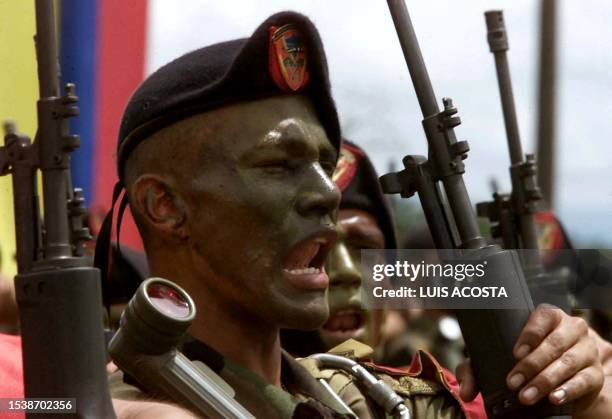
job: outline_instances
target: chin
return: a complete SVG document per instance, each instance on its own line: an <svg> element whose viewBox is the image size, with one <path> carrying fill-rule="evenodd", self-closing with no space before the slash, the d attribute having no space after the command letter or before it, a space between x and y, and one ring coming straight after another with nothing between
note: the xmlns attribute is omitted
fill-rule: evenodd
<svg viewBox="0 0 612 419"><path fill-rule="evenodd" d="M316 304L311 304L306 307L292 307L287 313L282 316L281 327L290 329L308 331L315 330L321 327L326 321L329 315L329 311L325 298L322 303Z"/></svg>
<svg viewBox="0 0 612 419"><path fill-rule="evenodd" d="M368 336L369 322L369 317L363 309L347 308L345 309L334 309L327 320L318 331L319 336L329 349L340 344L349 339L353 339L370 345Z"/></svg>

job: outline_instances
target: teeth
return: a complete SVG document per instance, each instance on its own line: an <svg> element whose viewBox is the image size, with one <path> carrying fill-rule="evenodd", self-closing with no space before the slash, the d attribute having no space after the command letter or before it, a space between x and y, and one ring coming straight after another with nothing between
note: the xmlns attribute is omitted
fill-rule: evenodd
<svg viewBox="0 0 612 419"><path fill-rule="evenodd" d="M321 238L317 238L313 240L315 243L322 244L327 244L328 240L326 238L320 237Z"/></svg>
<svg viewBox="0 0 612 419"><path fill-rule="evenodd" d="M293 275L314 274L318 274L322 272L319 268L309 267L307 268L287 269L283 269L285 273L286 272Z"/></svg>

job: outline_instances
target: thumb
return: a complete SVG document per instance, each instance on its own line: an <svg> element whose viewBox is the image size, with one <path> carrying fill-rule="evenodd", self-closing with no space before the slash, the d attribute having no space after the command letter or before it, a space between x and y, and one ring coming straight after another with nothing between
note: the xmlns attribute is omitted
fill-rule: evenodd
<svg viewBox="0 0 612 419"><path fill-rule="evenodd" d="M462 400L466 402L470 402L476 397L478 393L478 389L469 358L464 361L457 367L456 374L457 380L459 384L459 394Z"/></svg>

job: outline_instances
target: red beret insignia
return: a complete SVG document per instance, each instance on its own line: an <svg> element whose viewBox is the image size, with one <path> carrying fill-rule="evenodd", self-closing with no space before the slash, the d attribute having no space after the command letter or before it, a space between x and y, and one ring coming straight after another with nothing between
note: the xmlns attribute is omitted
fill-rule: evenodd
<svg viewBox="0 0 612 419"><path fill-rule="evenodd" d="M561 249L566 248L566 241L560 224L556 216L550 211L544 211L535 214L535 220L538 233L538 247L541 249Z"/></svg>
<svg viewBox="0 0 612 419"><path fill-rule="evenodd" d="M332 179L341 191L345 190L351 182L355 175L360 162L364 155L360 149L353 147L349 144L343 143L341 147L340 154L335 170L332 176Z"/></svg>
<svg viewBox="0 0 612 419"><path fill-rule="evenodd" d="M303 36L295 26L290 23L279 28L272 26L269 30L270 37L269 54L269 69L271 77L280 89L287 92L295 92L301 89L307 84L309 76L307 65L307 50L303 40Z"/></svg>

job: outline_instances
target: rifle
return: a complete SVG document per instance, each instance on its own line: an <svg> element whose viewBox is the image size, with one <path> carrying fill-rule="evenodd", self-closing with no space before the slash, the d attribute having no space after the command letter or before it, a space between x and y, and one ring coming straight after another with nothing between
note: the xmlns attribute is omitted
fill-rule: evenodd
<svg viewBox="0 0 612 419"><path fill-rule="evenodd" d="M493 193L493 201L477 203L477 212L479 216L486 217L491 221L491 234L493 238L501 238L504 249L528 249L521 253L523 264L532 295L535 301L552 303L568 311L573 306L569 292L567 275L550 275L545 272L538 251L537 231L533 215L543 207L543 197L536 178L537 164L534 154L523 154L513 94L507 54L509 46L502 10L493 10L484 13L487 27L487 38L490 50L494 55L498 82L511 164L510 171L512 190L510 194Z"/></svg>
<svg viewBox="0 0 612 419"><path fill-rule="evenodd" d="M462 122L454 115L458 112L450 98L443 98L444 109L440 112L404 0L388 0L389 7L423 116L423 126L428 144L428 158L421 156L406 156L403 160L405 170L384 175L380 178L385 193L400 193L402 197L410 197L417 192L437 249L451 249L463 256L487 262L489 277L501 279L517 299L514 309L458 310L457 315L470 357L477 381L482 392L489 418L568 418L567 407L558 408L543 400L533 406L525 406L520 403L516 394L506 387L506 377L515 364L512 348L534 308L520 263L514 252L487 243L480 234L475 214L462 177L469 147L466 141L457 141L453 128Z"/></svg>
<svg viewBox="0 0 612 419"><path fill-rule="evenodd" d="M478 204L476 209L480 216L487 216L493 220L499 220L500 228L492 231L494 237L502 237L504 249L538 249L537 234L533 214L541 207L542 195L536 181L536 163L534 154L527 154L524 158L520 137L513 95L507 55L508 41L502 11L487 11L485 15L488 32L488 40L490 51L494 54L508 145L511 162L510 170L512 187L512 195L495 194L495 206L488 207L488 203ZM525 263L527 269L538 269L540 264L537 258L532 258ZM506 211L510 213L510 217L494 216Z"/></svg>
<svg viewBox="0 0 612 419"><path fill-rule="evenodd" d="M92 267L84 254L84 242L90 239L88 230L83 223L85 212L82 190L72 188L70 176L70 153L79 147L80 138L69 133L68 118L78 116L77 99L74 84L67 84L63 96L59 91L59 70L53 0L36 0L36 48L40 98L37 103L38 128L34 142L10 125L6 127L5 146L0 147L0 168L3 174L12 174L17 247L18 274L15 279L21 326L25 398L72 398L71 408L63 412L74 418L115 418L107 386L100 276L99 270ZM36 170L41 170L44 202L43 221L37 190ZM27 417L34 417L30 411Z"/></svg>

